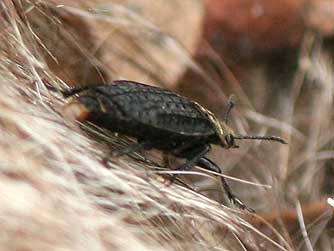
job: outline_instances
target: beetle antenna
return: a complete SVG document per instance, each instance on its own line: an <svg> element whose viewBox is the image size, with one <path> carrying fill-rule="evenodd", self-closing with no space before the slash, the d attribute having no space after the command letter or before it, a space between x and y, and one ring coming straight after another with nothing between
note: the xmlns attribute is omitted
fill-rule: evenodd
<svg viewBox="0 0 334 251"><path fill-rule="evenodd" d="M235 103L234 98L235 100L233 93L231 96L230 94L228 101L225 112L224 113L223 120L227 125L228 121L229 115L231 111L234 106Z"/></svg>
<svg viewBox="0 0 334 251"><path fill-rule="evenodd" d="M244 136L241 135L237 136L233 136L234 139L238 139L242 140L243 139L260 140L265 140L276 141L283 144L287 144L287 142L283 139L279 137L273 136L250 136L246 135Z"/></svg>

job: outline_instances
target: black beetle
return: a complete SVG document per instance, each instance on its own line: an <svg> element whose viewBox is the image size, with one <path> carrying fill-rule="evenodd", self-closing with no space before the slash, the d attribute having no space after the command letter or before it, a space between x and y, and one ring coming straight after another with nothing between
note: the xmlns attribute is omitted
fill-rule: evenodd
<svg viewBox="0 0 334 251"><path fill-rule="evenodd" d="M66 108L64 112L81 121L89 121L98 126L115 132L136 138L138 142L129 146L119 152L117 156L144 149L157 149L177 157L184 158L188 160L177 170L186 170L196 165L221 174L221 169L205 156L210 150L212 144L219 145L224 148L236 148L235 139L248 139L271 140L286 143L283 139L277 137L247 136L236 136L227 125L228 115L233 106L233 102L229 102L224 121L220 121L209 111L194 101L168 90L131 81L119 80L110 85L94 85L75 88L62 93L67 97L78 95ZM244 203L234 195L223 177L220 176L225 191L229 199L238 207L243 209L247 208Z"/></svg>

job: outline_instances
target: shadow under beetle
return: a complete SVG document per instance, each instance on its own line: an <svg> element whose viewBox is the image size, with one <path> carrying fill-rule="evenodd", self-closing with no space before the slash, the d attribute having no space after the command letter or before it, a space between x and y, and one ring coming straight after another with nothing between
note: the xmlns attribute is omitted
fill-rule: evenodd
<svg viewBox="0 0 334 251"><path fill-rule="evenodd" d="M286 144L284 140L278 137L270 136L238 136L227 126L228 116L234 103L230 101L224 115L224 121L220 121L209 111L197 103L168 90L131 81L119 80L110 85L94 85L75 88L62 92L65 97L77 95L75 99L65 108L64 113L80 121L89 121L98 126L115 132L136 138L138 142L119 151L116 156L128 154L140 150L157 149L174 156L187 159L185 163L178 167L178 170L188 170L196 165L208 170L218 173L222 173L221 169L213 162L204 156L211 150L211 144L219 145L224 148L237 148L235 140L247 139L264 140L271 140ZM224 177L220 176L223 187L230 201L239 208L251 210L239 199L233 194Z"/></svg>

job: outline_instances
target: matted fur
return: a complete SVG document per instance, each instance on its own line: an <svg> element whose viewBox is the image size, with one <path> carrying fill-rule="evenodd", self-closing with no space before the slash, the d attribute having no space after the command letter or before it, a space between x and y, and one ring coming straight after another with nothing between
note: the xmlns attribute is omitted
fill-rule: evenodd
<svg viewBox="0 0 334 251"><path fill-rule="evenodd" d="M29 3L36 9L47 2L40 1L13 1L5 0L0 3L0 30L1 34L0 55L0 251L25 250L139 250L242 250L246 248L280 250L292 249L287 236L274 231L270 232L270 236L273 240L254 228L241 217L245 212L232 211L216 202L180 185L167 186L161 181L161 177L147 165L130 158L111 160L106 164L104 159L109 153L108 147L91 137L74 122L63 118L61 111L66 102L59 94L47 87L66 88L66 84L62 82L53 75L45 61L45 56L49 51L42 38L35 34L25 16L29 11ZM285 150L281 150L281 168L288 168L288 159L284 163ZM270 200L258 199L259 204L269 208ZM333 101L329 96L326 102L328 110ZM249 111L248 116L255 121L258 117ZM51 12L46 15L51 21L55 21ZM260 116L261 121L272 122ZM292 126L283 131L291 131ZM313 78L321 78L315 74ZM328 119L323 123L329 124Z"/></svg>

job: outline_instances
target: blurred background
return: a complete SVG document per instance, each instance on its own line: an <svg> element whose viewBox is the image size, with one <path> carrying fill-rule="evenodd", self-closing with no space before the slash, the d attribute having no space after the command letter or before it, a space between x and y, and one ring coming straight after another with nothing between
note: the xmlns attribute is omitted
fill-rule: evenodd
<svg viewBox="0 0 334 251"><path fill-rule="evenodd" d="M181 217L184 209L172 210L176 219L184 222L183 229L167 228L167 220L157 213L152 221L160 234L165 230L167 234L162 238L164 250L285 250L334 250L332 208L326 201L334 195L334 77L333 70L334 48L334 0L90 0L44 1L6 0L0 4L1 58L1 69L4 86L15 86L27 95L19 98L52 113L65 101L57 98L45 88L46 83L58 88L91 84L107 84L118 79L127 79L167 88L195 100L215 113L218 118L222 119L227 98L233 93L236 98L236 106L232 112L229 124L237 134L262 135L277 135L287 140L289 145L281 145L274 142L241 141L239 149L225 150L215 146L209 157L222 167L234 192L250 207L256 210L258 218L241 212L228 212L242 218L224 228L214 225L201 229L201 225L196 223L196 228L202 234L185 234L186 227L195 228ZM221 195L216 180L194 174L179 176L185 183L214 201L228 203ZM240 234L227 238L229 230L235 227L243 229ZM22 140L23 136L11 127L3 126L2 130L14 133ZM191 217L196 218L189 199L187 212ZM244 230L241 219L255 228ZM157 201L170 199L159 193ZM127 217L136 218L134 211L129 210ZM108 237L109 244L116 245L113 237ZM147 207L138 204L142 211ZM15 116L14 124L23 123L17 121ZM68 250L77 250L74 245ZM180 244L186 239L187 245ZM9 79L17 84L9 84ZM127 238L125 233L119 238ZM55 142L62 149L62 144ZM27 134L35 132L34 128Z"/></svg>

